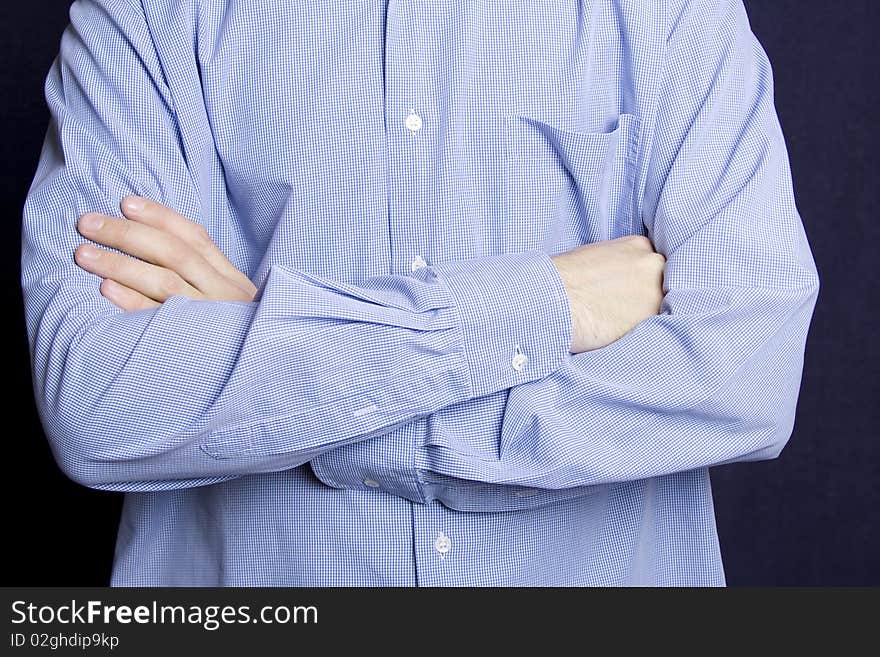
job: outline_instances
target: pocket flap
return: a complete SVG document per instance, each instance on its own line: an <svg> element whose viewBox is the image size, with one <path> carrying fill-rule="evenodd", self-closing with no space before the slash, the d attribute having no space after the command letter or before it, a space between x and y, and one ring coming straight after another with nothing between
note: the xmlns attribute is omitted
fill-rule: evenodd
<svg viewBox="0 0 880 657"><path fill-rule="evenodd" d="M633 161L637 155L639 119L636 115L624 113L619 115L613 128L608 132L595 132L583 131L552 125L534 117L518 114L507 117L507 147L508 157L521 158L559 157L577 179L588 171L594 171L608 152L621 153L627 161Z"/></svg>

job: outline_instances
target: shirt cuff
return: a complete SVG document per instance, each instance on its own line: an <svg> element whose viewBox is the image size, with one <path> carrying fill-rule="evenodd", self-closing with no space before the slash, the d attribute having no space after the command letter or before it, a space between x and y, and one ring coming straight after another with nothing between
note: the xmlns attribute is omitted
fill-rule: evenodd
<svg viewBox="0 0 880 657"><path fill-rule="evenodd" d="M479 397L547 376L561 366L570 353L573 327L569 301L563 281L550 256L539 249L516 253L487 256L435 265L429 268L448 288L455 302L471 376L473 397Z"/></svg>

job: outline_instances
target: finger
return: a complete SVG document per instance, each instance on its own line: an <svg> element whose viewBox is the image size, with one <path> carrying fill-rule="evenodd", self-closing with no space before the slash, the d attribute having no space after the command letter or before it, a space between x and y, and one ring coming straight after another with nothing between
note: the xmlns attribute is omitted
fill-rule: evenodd
<svg viewBox="0 0 880 657"><path fill-rule="evenodd" d="M103 278L110 278L158 302L163 302L173 295L181 295L196 299L203 299L204 295L173 271L121 254L105 250L84 242L75 251L75 260L80 267Z"/></svg>
<svg viewBox="0 0 880 657"><path fill-rule="evenodd" d="M256 289L249 278L231 263L213 241L203 225L187 218L165 205L144 197L136 196L126 196L120 206L124 214L129 218L173 235L184 241L197 251L214 269L238 286L252 292Z"/></svg>
<svg viewBox="0 0 880 657"><path fill-rule="evenodd" d="M147 225L125 219L92 213L81 216L77 226L82 235L92 240L172 271L192 286L208 295L222 296L227 287L226 280L198 253L177 237Z"/></svg>
<svg viewBox="0 0 880 657"><path fill-rule="evenodd" d="M103 280L100 286L100 290L103 296L125 311L142 310L160 306L160 303L126 286L108 278Z"/></svg>

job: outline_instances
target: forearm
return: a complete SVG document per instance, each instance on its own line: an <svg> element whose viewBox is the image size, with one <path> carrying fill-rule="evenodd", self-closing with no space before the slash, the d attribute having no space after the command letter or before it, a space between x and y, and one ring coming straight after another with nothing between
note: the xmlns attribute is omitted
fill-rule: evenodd
<svg viewBox="0 0 880 657"><path fill-rule="evenodd" d="M633 330L606 347L569 356L563 366L543 379L437 411L426 421L423 434L407 445L382 446L384 439L337 450L315 458L312 466L327 482L358 488L357 472L398 471L404 458L411 462L409 474L422 480L421 500L434 496L453 507L471 510L507 510L588 492L592 486L628 481L732 462L776 457L786 443L793 427L807 332L819 289L818 273L795 204L784 140L774 111L770 65L750 31L742 5L735 0L689 2L669 39L665 78L657 77L660 87L657 114L652 142L647 133L632 180L644 180L644 194L638 199L639 217L656 249L666 257L663 302L659 314L640 322ZM537 491L519 500L521 487ZM694 47L706 56L693 59Z"/></svg>
<svg viewBox="0 0 880 657"><path fill-rule="evenodd" d="M73 230L58 232L49 227L63 224L72 189L78 189L75 203L113 213L101 185L78 185L60 165L60 155L47 148L41 166L56 170L33 185L24 208L23 282L37 401L46 431L62 469L74 479L88 486L131 490L192 485L240 475L296 467L326 450L381 435L446 405L546 375L562 362L569 339L565 313L556 314L556 336L546 341L543 323L534 311L547 294L565 294L548 258L538 252L450 263L412 276L377 276L356 285L322 278L275 264L253 302L204 301L174 295L158 308L122 313L98 293L98 278L77 268L70 257L77 239ZM489 336L482 335L489 291L524 287L534 292L521 295L522 320ZM531 356L528 367L512 368L515 343Z"/></svg>
<svg viewBox="0 0 880 657"><path fill-rule="evenodd" d="M698 293L668 296L665 314L644 323L612 347L571 357L567 364L544 380L514 388L497 418L497 453L487 452L473 437L460 430L460 423L448 421L446 408L436 414L429 446L419 451L418 468L467 480L550 489L564 489L633 480L732 462L775 458L785 445L793 426L806 336L817 290L811 283L785 291L725 291L700 312L676 317L677 310L697 301ZM718 347L719 335L726 344Z"/></svg>
<svg viewBox="0 0 880 657"><path fill-rule="evenodd" d="M454 263L455 272L423 277L379 276L356 285L321 279L277 264L253 302L197 301L174 295L156 309L121 313L98 294L96 278L26 245L24 253L24 285L37 397L43 421L61 466L69 476L87 485L120 488L143 487L145 480L171 486L214 477L226 477L294 467L329 449L376 436L453 403L546 375L561 363L568 338L563 329L550 345L541 339L542 325L523 321L519 331L499 333L493 340L482 340L472 317L482 295L472 282L489 279L493 273L546 276L551 266L539 253ZM26 233L33 237L50 208L40 200L55 193L48 187L34 190L25 208ZM528 368L511 367L514 340L532 357ZM39 276L49 262L56 274Z"/></svg>
<svg viewBox="0 0 880 657"><path fill-rule="evenodd" d="M667 257L661 313L639 323L631 332L604 348L569 356L567 363L545 379L513 388L497 420L498 440L488 453L483 444L440 421L419 462L423 468L464 479L558 489L627 481L738 461L775 458L787 443L793 427L807 335L820 283L802 221L796 209L786 146L773 103L772 73L768 59L750 29L743 5L737 0L707 0L687 3L686 12L670 18L673 31L666 43L667 59L658 90L657 118L643 157L645 188L638 205L640 218L657 250ZM695 47L703 54L699 60L691 57Z"/></svg>

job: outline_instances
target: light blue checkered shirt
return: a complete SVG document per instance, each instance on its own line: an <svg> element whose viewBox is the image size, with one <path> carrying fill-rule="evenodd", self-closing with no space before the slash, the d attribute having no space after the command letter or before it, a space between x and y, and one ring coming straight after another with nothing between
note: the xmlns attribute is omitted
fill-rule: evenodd
<svg viewBox="0 0 880 657"><path fill-rule="evenodd" d="M793 197L787 152L774 106L771 67L739 0L370 1L76 0L44 87L51 120L23 213L22 274L36 401L57 462L68 476L87 487L126 492L114 561L112 585L723 585L725 581L715 524L708 467L776 457L793 430L806 336L819 288L817 271ZM75 266L76 218L90 210L121 217L119 201L132 192L156 199L205 226L216 244L260 289L254 302L201 301L174 295L158 308L124 313L99 294L100 278ZM579 245L628 234L645 234L667 259L662 310L604 349L570 355L571 319L564 288L550 257Z"/></svg>

